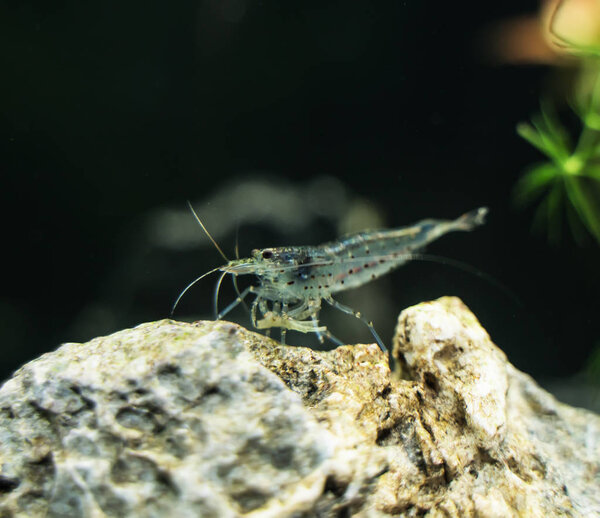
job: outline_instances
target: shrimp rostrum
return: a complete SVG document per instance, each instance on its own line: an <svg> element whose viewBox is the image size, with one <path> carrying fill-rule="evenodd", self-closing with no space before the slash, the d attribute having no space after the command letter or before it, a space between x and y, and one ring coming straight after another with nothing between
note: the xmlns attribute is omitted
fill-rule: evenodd
<svg viewBox="0 0 600 518"><path fill-rule="evenodd" d="M253 250L251 257L230 261L198 278L181 293L175 304L190 287L206 275L218 271L223 272L216 288L227 273L235 276L253 274L258 282L237 293L238 297L216 316L220 319L251 295L255 297L250 306L252 325L258 329L281 328L281 342L285 343L286 330L315 333L322 343L325 337L339 345L341 341L334 337L325 326L319 325L319 314L323 301L335 308L359 319L368 327L382 351L388 352L372 324L359 312L336 301L333 297L335 293L358 287L395 269L412 259L419 258L419 253L427 244L451 231L469 231L484 223L488 209L483 207L467 213L454 220L426 219L405 227L389 230L361 232L343 237L339 240L316 246L290 246Z"/></svg>

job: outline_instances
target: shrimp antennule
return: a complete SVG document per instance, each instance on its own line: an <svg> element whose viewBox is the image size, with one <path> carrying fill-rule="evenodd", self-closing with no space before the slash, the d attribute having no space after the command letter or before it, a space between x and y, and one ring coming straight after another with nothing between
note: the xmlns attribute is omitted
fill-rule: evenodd
<svg viewBox="0 0 600 518"><path fill-rule="evenodd" d="M231 259L229 259L209 232L194 209L190 201L186 200L188 206L199 225L222 257L229 263ZM215 315L218 315L218 295L221 283L225 274L224 272L217 282L214 299L214 305ZM232 276L232 280L235 292L238 297L240 297L240 291L237 284L237 280L235 276ZM236 258L239 258L239 254L237 240L237 234L236 236ZM242 299L242 304L249 313L249 309ZM174 311L175 306L173 308Z"/></svg>
<svg viewBox="0 0 600 518"><path fill-rule="evenodd" d="M177 306L179 302L185 293L193 286L202 279L207 276L220 270L223 267L218 267L205 273L198 277L186 286L179 295L175 301L172 307L170 312L170 316L172 317Z"/></svg>

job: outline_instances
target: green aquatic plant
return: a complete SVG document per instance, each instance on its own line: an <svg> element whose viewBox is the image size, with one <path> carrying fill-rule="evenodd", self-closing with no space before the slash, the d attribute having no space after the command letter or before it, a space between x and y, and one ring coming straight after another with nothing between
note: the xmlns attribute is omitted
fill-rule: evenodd
<svg viewBox="0 0 600 518"><path fill-rule="evenodd" d="M549 159L533 166L520 178L515 187L514 198L519 206L527 205L543 195L543 199L537 207L534 219L534 226L546 226L549 240L556 241L560 238L562 223L562 214L566 211L567 221L575 239L581 243L584 239L583 225L600 245L600 60L594 66L595 78L589 91L588 70L578 83L587 87L577 87L574 107L582 128L577 141L574 145L569 135L554 113L549 104L543 105L540 113L532 119L531 123L522 123L517 126L518 134L545 155Z"/></svg>
<svg viewBox="0 0 600 518"><path fill-rule="evenodd" d="M561 238L564 214L576 243L583 244L590 234L600 245L600 0L555 0L542 3L540 13L524 25L522 20L508 25L501 35L501 43L504 47L503 59L528 60L558 66L567 65L574 78L571 91L566 99L574 111L580 129L577 138L573 139L574 130L568 131L556 114L554 106L564 104L564 99L553 99L544 101L540 111L530 122L517 124L517 133L544 155L546 160L530 167L516 183L513 195L515 203L522 207L541 200L535 210L534 227L545 227L549 241L557 242ZM597 341L583 371L583 378L590 388L594 401L600 401L600 341ZM523 27L528 31L527 38L523 39ZM523 44L524 40L529 42L529 48Z"/></svg>
<svg viewBox="0 0 600 518"><path fill-rule="evenodd" d="M534 216L534 226L546 226L549 240L557 241L560 236L562 224L562 213L566 212L568 223L577 242L583 242L585 233L583 226L600 245L600 20L600 2L582 2L578 0L558 0L544 23L546 39L556 53L573 66L576 73L571 103L582 127L576 142L572 143L568 132L555 115L549 102L542 105L541 113L534 117L530 123L522 123L517 126L518 134L545 155L548 160L532 167L517 182L514 193L515 201L520 205L527 205L544 194Z"/></svg>

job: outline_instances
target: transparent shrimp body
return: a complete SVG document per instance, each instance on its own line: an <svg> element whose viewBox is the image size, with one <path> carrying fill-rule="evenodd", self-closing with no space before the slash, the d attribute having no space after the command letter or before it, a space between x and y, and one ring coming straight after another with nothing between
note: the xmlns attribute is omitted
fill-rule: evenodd
<svg viewBox="0 0 600 518"><path fill-rule="evenodd" d="M251 293L257 295L251 306L252 325L260 329L275 327L281 328L283 342L286 330L316 333L322 342L324 336L339 344L339 340L332 336L325 326L319 326L318 317L323 300L338 309L361 319L369 328L382 350L387 350L371 323L358 312L334 300L332 295L338 292L363 285L397 268L408 261L429 243L451 231L468 231L484 223L487 208L480 208L463 215L455 220L443 220L427 219L402 228L378 231L368 231L346 236L336 241L317 246L280 247L254 250L251 257L230 262L219 269L223 272L235 275L254 274L258 281L257 285L246 288L218 317L222 317Z"/></svg>

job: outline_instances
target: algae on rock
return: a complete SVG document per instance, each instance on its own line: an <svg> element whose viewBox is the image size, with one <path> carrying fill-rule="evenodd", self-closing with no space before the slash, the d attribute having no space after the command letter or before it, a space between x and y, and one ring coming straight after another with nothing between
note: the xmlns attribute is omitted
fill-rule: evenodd
<svg viewBox="0 0 600 518"><path fill-rule="evenodd" d="M333 516L600 516L600 416L562 405L509 363L468 309L455 297L409 307L400 316L393 348L403 377L391 376L387 361L376 345L345 346L326 352L282 345L228 322L152 322L83 344L68 344L25 365L0 389L0 515L65 517L140 516L290 517Z"/></svg>

